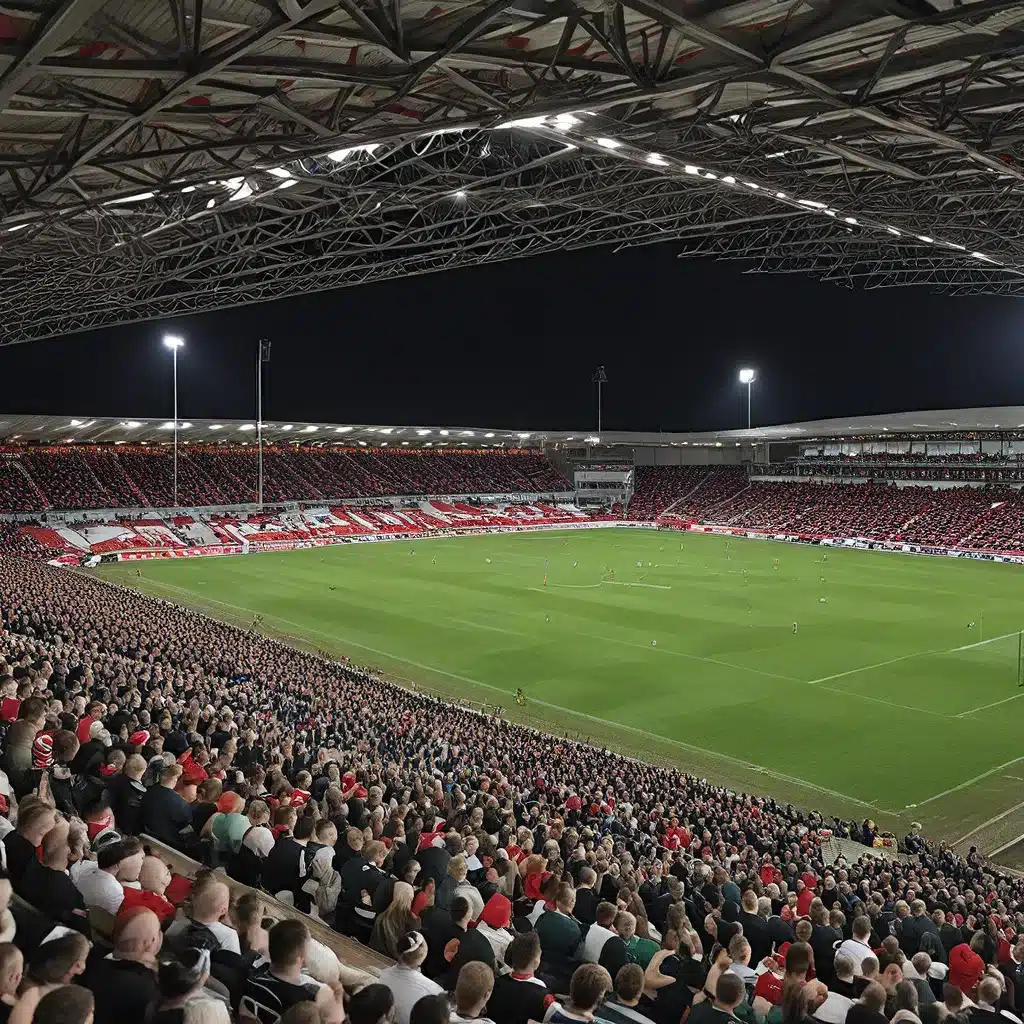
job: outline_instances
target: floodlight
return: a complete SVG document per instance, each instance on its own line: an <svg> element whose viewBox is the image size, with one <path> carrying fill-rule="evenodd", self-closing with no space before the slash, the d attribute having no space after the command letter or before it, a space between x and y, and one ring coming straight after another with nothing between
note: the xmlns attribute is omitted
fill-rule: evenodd
<svg viewBox="0 0 1024 1024"><path fill-rule="evenodd" d="M739 381L743 384L750 384L755 380L756 376L755 371L750 368L744 368L739 371Z"/></svg>
<svg viewBox="0 0 1024 1024"><path fill-rule="evenodd" d="M182 348L185 343L183 338L181 336L171 335L164 335L163 344L168 348L173 350Z"/></svg>

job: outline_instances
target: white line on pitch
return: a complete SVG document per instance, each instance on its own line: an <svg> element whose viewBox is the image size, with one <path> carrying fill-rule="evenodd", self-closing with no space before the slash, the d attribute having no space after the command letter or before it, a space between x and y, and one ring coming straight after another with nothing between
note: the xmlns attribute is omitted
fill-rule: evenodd
<svg viewBox="0 0 1024 1024"><path fill-rule="evenodd" d="M1009 697L984 705L976 707L954 716L960 718L988 709L998 706L1017 699L1024 696L1024 690Z"/></svg>
<svg viewBox="0 0 1024 1024"><path fill-rule="evenodd" d="M611 585L619 585L629 587L639 587L668 590L673 588L669 585L664 585L650 584L639 582L634 582L611 580L603 580L601 583Z"/></svg>
<svg viewBox="0 0 1024 1024"><path fill-rule="evenodd" d="M954 648L948 653L952 653L971 649L979 647L1015 636L1017 636L1020 630L1009 633Z"/></svg>
<svg viewBox="0 0 1024 1024"><path fill-rule="evenodd" d="M1024 801L1015 805L994 816L988 820L977 826L949 844L950 847L954 847L964 842L972 836L1024 807Z"/></svg>
<svg viewBox="0 0 1024 1024"><path fill-rule="evenodd" d="M1024 760L1024 756L1013 759L996 766L965 781L922 800L910 807L919 807L946 796L977 783L1003 770Z"/></svg>

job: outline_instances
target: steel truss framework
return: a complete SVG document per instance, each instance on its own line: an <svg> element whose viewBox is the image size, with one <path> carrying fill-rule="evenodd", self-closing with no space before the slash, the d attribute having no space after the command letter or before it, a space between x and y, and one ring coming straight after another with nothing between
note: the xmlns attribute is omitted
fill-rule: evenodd
<svg viewBox="0 0 1024 1024"><path fill-rule="evenodd" d="M11 343L141 319L178 315L370 281L591 245L675 241L683 255L741 258L750 270L806 273L851 286L927 285L959 294L1024 292L1024 4L1016 0L351 0L0 0L0 343Z"/></svg>

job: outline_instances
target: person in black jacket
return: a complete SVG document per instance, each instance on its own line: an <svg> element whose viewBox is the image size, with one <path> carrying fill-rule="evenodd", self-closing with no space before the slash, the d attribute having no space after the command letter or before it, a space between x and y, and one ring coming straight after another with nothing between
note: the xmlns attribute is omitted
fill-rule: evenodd
<svg viewBox="0 0 1024 1024"><path fill-rule="evenodd" d="M186 851L193 845L195 838L190 805L174 790L182 773L181 765L174 764L164 768L159 774L157 784L147 791L142 800L140 811L142 832L177 849Z"/></svg>
<svg viewBox="0 0 1024 1024"><path fill-rule="evenodd" d="M743 933L751 945L751 963L758 964L771 953L773 946L772 934L767 921L767 911L770 907L770 901L766 900L764 917L760 912L759 900L755 892L749 889L743 893L738 921L742 925Z"/></svg>
<svg viewBox="0 0 1024 1024"><path fill-rule="evenodd" d="M579 922L588 927L596 922L596 911L599 900L593 888L597 880L597 874L592 868L586 866L580 871L578 884L576 890L576 903L574 909L574 915Z"/></svg>
<svg viewBox="0 0 1024 1024"><path fill-rule="evenodd" d="M503 960L512 973L500 976L496 981L485 1015L496 1024L525 1024L529 1021L543 1021L548 1010L555 1001L555 997L544 982L535 976L541 961L541 949L538 937L533 931L517 934L506 950Z"/></svg>
<svg viewBox="0 0 1024 1024"><path fill-rule="evenodd" d="M65 822L59 822L44 837L42 843L42 859L31 858L15 892L51 920L80 932L87 937L91 936L86 907L81 893L67 874L71 851L68 841L69 825Z"/></svg>
<svg viewBox="0 0 1024 1024"><path fill-rule="evenodd" d="M81 980L93 993L96 1000L96 1021L141 1021L145 1019L147 1011L159 996L157 960L162 944L162 933L157 915L147 908L140 908L118 930L113 953L109 957L93 960Z"/></svg>
<svg viewBox="0 0 1024 1024"><path fill-rule="evenodd" d="M139 754L133 754L125 762L121 771L108 777L106 791L108 800L117 827L123 834L136 835L142 831L142 803L147 791L141 781L147 767L146 762Z"/></svg>

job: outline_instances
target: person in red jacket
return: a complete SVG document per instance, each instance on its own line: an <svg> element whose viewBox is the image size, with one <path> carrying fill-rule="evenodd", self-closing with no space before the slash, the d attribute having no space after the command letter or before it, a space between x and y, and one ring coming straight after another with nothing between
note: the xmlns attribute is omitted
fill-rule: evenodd
<svg viewBox="0 0 1024 1024"><path fill-rule="evenodd" d="M949 959L949 983L956 986L966 995L970 995L976 987L985 969L985 964L980 954L985 942L984 932L977 931L972 937L969 943L961 943L950 950Z"/></svg>

